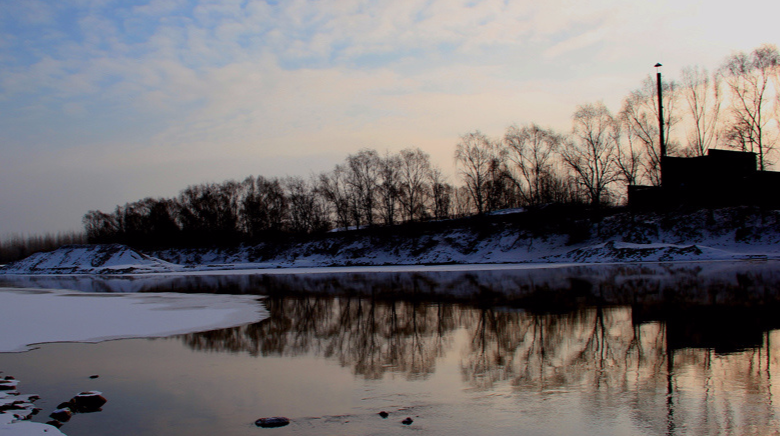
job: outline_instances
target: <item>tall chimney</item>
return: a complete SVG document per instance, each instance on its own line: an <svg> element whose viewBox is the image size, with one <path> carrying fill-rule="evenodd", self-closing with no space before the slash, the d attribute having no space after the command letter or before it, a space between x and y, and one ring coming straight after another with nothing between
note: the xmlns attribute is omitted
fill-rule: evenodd
<svg viewBox="0 0 780 436"><path fill-rule="evenodd" d="M658 63L654 66L657 68L657 85L658 105L659 127L660 151L660 160L661 184L663 187L663 162L667 152L664 134L664 121L663 114L662 91L662 80L660 68L663 64Z"/></svg>

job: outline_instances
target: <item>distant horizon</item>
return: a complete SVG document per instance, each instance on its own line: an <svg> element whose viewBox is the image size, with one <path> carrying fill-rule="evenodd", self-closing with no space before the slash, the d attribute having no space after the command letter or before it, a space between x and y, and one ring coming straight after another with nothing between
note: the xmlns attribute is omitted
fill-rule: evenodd
<svg viewBox="0 0 780 436"><path fill-rule="evenodd" d="M81 231L81 217L90 210L105 210L147 197L173 197L190 185L261 175L266 177L303 176L328 170L362 148L394 152L406 148L421 148L456 183L453 152L460 135L476 130L498 139L509 125L535 123L568 134L576 106L602 100L613 113L619 112L622 100L662 63L664 77L676 81L683 67L701 65L713 73L730 54L777 42L774 20L780 6L749 0L735 10L724 2L706 3L687 1L664 4L627 4L613 0L587 4L486 1L452 2L270 1L208 3L173 0L100 0L68 4L47 0L10 3L0 11L0 113L0 236Z"/></svg>

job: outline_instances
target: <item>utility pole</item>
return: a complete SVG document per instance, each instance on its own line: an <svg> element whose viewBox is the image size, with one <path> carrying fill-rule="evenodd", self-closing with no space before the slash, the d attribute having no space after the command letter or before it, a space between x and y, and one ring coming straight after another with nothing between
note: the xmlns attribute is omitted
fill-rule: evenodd
<svg viewBox="0 0 780 436"><path fill-rule="evenodd" d="M658 105L659 127L660 151L660 161L659 163L661 175L661 186L663 186L663 165L666 154L666 145L664 135L664 121L663 114L662 91L662 80L660 68L663 64L657 63L655 66L657 70L657 85Z"/></svg>

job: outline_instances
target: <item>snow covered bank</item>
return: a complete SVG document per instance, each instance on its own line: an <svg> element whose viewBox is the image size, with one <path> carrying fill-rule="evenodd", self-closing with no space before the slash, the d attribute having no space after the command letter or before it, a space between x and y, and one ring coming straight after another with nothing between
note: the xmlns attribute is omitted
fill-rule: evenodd
<svg viewBox="0 0 780 436"><path fill-rule="evenodd" d="M167 272L176 270L178 266L141 253L119 244L112 244L108 245L69 245L50 252L36 253L24 259L4 266L0 270L6 273L42 274L72 274L76 273L99 274L144 273Z"/></svg>
<svg viewBox="0 0 780 436"><path fill-rule="evenodd" d="M157 337L232 327L266 319L268 315L257 296L160 293L128 294L102 294L33 289L0 289L0 352L16 352L29 350L33 344L56 342L96 342L124 338Z"/></svg>
<svg viewBox="0 0 780 436"><path fill-rule="evenodd" d="M626 213L610 216L597 223L559 220L552 228L544 227L537 216L533 224L521 213L507 215L506 221L462 221L457 224L444 223L378 228L316 236L309 239L231 248L189 249L170 249L144 254L120 245L96 246L67 246L48 253L40 253L0 268L0 274L92 274L111 275L295 268L403 265L529 263L603 263L780 259L780 212L734 208L713 211L708 210L682 215L635 215Z"/></svg>

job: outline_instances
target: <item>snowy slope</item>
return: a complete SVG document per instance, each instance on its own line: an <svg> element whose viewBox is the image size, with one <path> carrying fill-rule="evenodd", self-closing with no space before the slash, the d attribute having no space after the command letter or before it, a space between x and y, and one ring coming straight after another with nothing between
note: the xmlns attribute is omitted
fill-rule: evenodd
<svg viewBox="0 0 780 436"><path fill-rule="evenodd" d="M629 213L615 215L583 228L529 229L508 221L446 226L421 226L411 229L402 227L335 233L296 242L229 248L197 249L172 249L143 254L121 245L93 246L66 246L49 253L40 253L0 268L0 274L131 274L313 267L448 264L527 263L597 263L780 259L780 213L776 211L760 211L744 208L733 208L714 211L701 211L683 215L644 215L640 217Z"/></svg>
<svg viewBox="0 0 780 436"><path fill-rule="evenodd" d="M61 247L51 252L41 253L36 253L22 260L6 265L0 270L7 274L34 274L38 273L49 274L66 274L81 273L104 274L139 273L170 272L177 269L176 265L140 253L125 246L117 244L109 245L70 245Z"/></svg>

